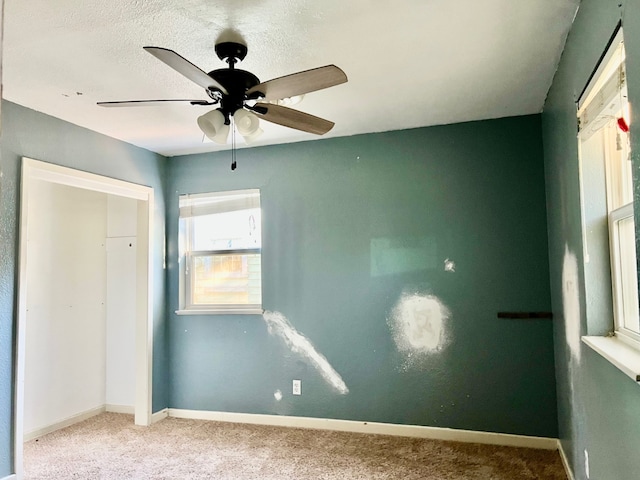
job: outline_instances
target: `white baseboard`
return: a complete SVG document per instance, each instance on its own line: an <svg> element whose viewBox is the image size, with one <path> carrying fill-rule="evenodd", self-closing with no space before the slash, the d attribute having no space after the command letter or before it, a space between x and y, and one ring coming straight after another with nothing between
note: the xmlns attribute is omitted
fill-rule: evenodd
<svg viewBox="0 0 640 480"><path fill-rule="evenodd" d="M367 422L288 416L252 414L174 409L170 408L167 413L171 417L218 421L222 422L243 423L289 427L316 429L401 436L460 442L554 450L558 449L558 440L554 438L538 437L498 433L473 431L434 427Z"/></svg>
<svg viewBox="0 0 640 480"><path fill-rule="evenodd" d="M126 414L134 415L135 413L135 406L123 405L108 404L104 406L106 412Z"/></svg>
<svg viewBox="0 0 640 480"><path fill-rule="evenodd" d="M135 407L131 406L107 404L78 414L64 419L51 425L29 432L24 434L24 441L26 442L63 428L70 426L105 412L128 414L135 414Z"/></svg>
<svg viewBox="0 0 640 480"><path fill-rule="evenodd" d="M103 404L102 406L71 416L53 424L24 434L24 442L29 441L60 429L65 428L74 424L88 419L105 412L105 407Z"/></svg>
<svg viewBox="0 0 640 480"><path fill-rule="evenodd" d="M169 415L169 410L170 409L166 408L152 414L151 419L151 424L154 424L168 417Z"/></svg>
<svg viewBox="0 0 640 480"><path fill-rule="evenodd" d="M568 478L568 480L574 480L575 478L571 469L569 465L568 460L560 440L557 441L557 446L560 457L566 473Z"/></svg>
<svg viewBox="0 0 640 480"><path fill-rule="evenodd" d="M17 476L16 474L12 474L10 475L5 477L1 479L0 480L17 480Z"/></svg>

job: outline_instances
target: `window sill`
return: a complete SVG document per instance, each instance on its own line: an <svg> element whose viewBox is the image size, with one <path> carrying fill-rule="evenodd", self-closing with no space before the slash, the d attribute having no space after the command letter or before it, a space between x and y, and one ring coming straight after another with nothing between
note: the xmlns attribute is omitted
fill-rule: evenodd
<svg viewBox="0 0 640 480"><path fill-rule="evenodd" d="M203 309L181 310L176 310L175 313L180 316L195 315L262 315L265 311L261 308L235 308L231 309Z"/></svg>
<svg viewBox="0 0 640 480"><path fill-rule="evenodd" d="M619 338L615 336L611 337L593 336L583 336L582 341L602 356L635 381L640 383L640 351Z"/></svg>

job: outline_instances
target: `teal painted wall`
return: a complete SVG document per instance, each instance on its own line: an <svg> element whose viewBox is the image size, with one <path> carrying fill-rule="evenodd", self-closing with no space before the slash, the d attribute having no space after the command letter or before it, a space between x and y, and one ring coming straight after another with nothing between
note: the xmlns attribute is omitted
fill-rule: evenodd
<svg viewBox="0 0 640 480"><path fill-rule="evenodd" d="M626 52L629 99L637 117L637 107L640 103L640 0L582 0L542 115L548 214L550 278L553 310L556 314L555 339L556 372L558 395L559 432L562 444L577 479L586 479L584 449L589 451L590 479L623 480L639 477L640 457L633 453L640 440L640 387L588 347L580 343L579 335L602 333L601 320L585 317L586 308L581 230L576 109L575 104L621 18L623 22ZM577 260L579 315L576 319L577 325L571 326L570 315L563 314L563 285L562 274L565 250L573 253ZM636 202L640 199L638 176L640 169L640 122L633 120L631 135L636 184ZM636 229L640 225L636 208Z"/></svg>
<svg viewBox="0 0 640 480"><path fill-rule="evenodd" d="M21 156L23 156L124 180L153 187L155 200L154 226L155 272L154 285L154 347L153 410L157 411L168 406L168 391L166 381L166 368L165 305L164 290L165 276L162 267L165 210L164 197L164 173L166 161L164 157L8 102L2 102L2 137L0 141L0 386L0 479L11 473L13 466L13 387L15 319L17 290L18 226Z"/></svg>
<svg viewBox="0 0 640 480"><path fill-rule="evenodd" d="M545 199L540 115L238 150L238 170L230 171L230 152L170 158L167 171L168 312L178 309L178 194L253 188L261 188L263 215L263 302L265 309L279 312L326 357L350 390L343 396L322 379L313 365L269 333L262 316L180 316L169 313L170 405L174 408L289 415L411 424L556 437L557 431L552 324L551 320L500 320L497 311L537 311L550 309ZM407 358L396 347L387 320L404 290L437 296L451 312L445 327L447 345L435 353ZM291 396L291 379L302 379L302 397ZM455 261L455 272L444 271L445 259ZM281 402L273 398L276 389L284 394Z"/></svg>

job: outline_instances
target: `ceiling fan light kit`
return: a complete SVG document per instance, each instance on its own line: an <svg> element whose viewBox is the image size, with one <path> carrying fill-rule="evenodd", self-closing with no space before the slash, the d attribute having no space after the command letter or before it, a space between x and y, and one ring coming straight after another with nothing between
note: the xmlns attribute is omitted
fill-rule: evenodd
<svg viewBox="0 0 640 480"><path fill-rule="evenodd" d="M254 142L262 132L259 123L259 118L276 124L306 132L321 135L327 132L334 126L333 122L284 106L298 103L303 95L347 82L346 74L335 65L328 65L314 69L304 71L262 82L252 73L235 68L236 64L243 60L248 52L247 46L237 42L222 42L215 46L217 57L228 64L228 68L217 69L207 73L172 50L159 47L144 47L145 50L187 78L205 89L210 101L200 100L141 100L106 102L97 102L102 107L123 107L165 104L169 102L181 102L199 106L218 105L217 109L200 116L197 120L198 125L205 135L216 143L226 143L233 116L236 128L248 144Z"/></svg>
<svg viewBox="0 0 640 480"><path fill-rule="evenodd" d="M214 142L220 144L226 144L230 129L230 125L225 121L225 117L220 110L213 110L197 118L198 126L207 137Z"/></svg>
<svg viewBox="0 0 640 480"><path fill-rule="evenodd" d="M304 95L297 95L297 96L286 98L276 100L272 100L268 103L272 103L277 105L288 106L296 105L302 101L304 97Z"/></svg>
<svg viewBox="0 0 640 480"><path fill-rule="evenodd" d="M254 142L259 138L263 131L260 127L260 123L258 117L254 114L244 109L238 109L234 114L234 123L239 134L244 138L246 143L250 144Z"/></svg>

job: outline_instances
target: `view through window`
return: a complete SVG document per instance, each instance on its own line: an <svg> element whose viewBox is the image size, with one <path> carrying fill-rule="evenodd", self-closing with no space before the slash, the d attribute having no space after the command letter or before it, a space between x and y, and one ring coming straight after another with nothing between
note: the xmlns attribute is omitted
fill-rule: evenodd
<svg viewBox="0 0 640 480"><path fill-rule="evenodd" d="M182 273L181 300L181 309L229 312L234 311L261 310L262 297L261 264L261 214L259 189L191 195L180 196L180 221Z"/></svg>

